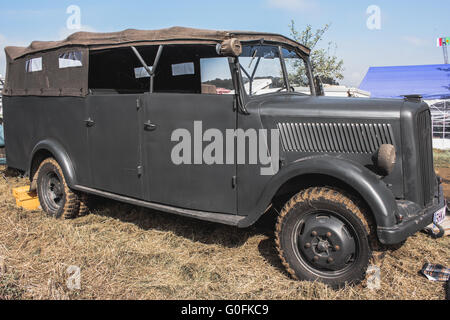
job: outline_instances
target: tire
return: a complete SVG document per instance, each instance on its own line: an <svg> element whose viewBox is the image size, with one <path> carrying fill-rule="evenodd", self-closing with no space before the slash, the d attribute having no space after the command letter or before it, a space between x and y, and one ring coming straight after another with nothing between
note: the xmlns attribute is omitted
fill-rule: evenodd
<svg viewBox="0 0 450 320"><path fill-rule="evenodd" d="M296 195L286 204L278 218L276 229L276 244L280 258L288 273L296 280L309 281L318 281L326 284L334 288L340 288L348 284L352 285L357 284L364 279L372 254L369 238L371 227L362 211L350 197L339 191L331 188L320 188L316 187L305 190Z"/></svg>
<svg viewBox="0 0 450 320"><path fill-rule="evenodd" d="M48 158L42 162L38 170L37 177L37 192L42 209L49 215L56 218L71 219L75 218L78 215L80 207L80 202L77 195L68 187L62 169L56 160L52 158Z"/></svg>
<svg viewBox="0 0 450 320"><path fill-rule="evenodd" d="M79 195L80 206L78 216L80 217L87 216L90 212L90 203L91 201L90 196L84 193L80 194L82 195Z"/></svg>

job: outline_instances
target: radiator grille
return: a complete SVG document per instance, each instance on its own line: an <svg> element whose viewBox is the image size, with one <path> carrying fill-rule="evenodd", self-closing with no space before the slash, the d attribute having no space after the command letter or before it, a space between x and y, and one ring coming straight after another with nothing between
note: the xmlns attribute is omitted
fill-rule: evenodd
<svg viewBox="0 0 450 320"><path fill-rule="evenodd" d="M342 153L361 153L372 154L376 152L382 144L394 144L393 132L390 124L362 123L279 123L278 126L280 133L282 145L285 152L319 152Z"/></svg>
<svg viewBox="0 0 450 320"><path fill-rule="evenodd" d="M422 184L423 192L421 192L423 202L425 206L429 206L432 203L434 194L434 188L433 183L435 174L434 173L432 142L431 115L429 110L422 112L418 115L417 121L419 137L419 155L420 177Z"/></svg>

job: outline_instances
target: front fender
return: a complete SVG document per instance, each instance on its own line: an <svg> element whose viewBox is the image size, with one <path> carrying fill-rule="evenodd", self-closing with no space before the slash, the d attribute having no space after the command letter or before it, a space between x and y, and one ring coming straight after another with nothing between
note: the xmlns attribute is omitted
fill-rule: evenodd
<svg viewBox="0 0 450 320"><path fill-rule="evenodd" d="M62 145L58 142L52 139L47 139L41 141L33 148L32 155L29 165L29 172L31 172L34 160L36 155L41 151L46 151L51 153L61 167L63 171L66 182L70 188L77 184L75 172L72 162L68 154ZM30 180L32 178L30 174Z"/></svg>
<svg viewBox="0 0 450 320"><path fill-rule="evenodd" d="M349 185L356 190L367 203L373 214L378 227L391 227L395 225L398 212L397 204L392 193L384 183L372 172L368 169L358 164L351 161L329 156L315 156L298 160L281 169L268 183L259 202L262 204L257 207L266 208L281 187L287 182L293 178L304 175L317 174L329 176L339 180ZM249 216L240 224L244 227L251 225L258 220L264 209L256 216Z"/></svg>

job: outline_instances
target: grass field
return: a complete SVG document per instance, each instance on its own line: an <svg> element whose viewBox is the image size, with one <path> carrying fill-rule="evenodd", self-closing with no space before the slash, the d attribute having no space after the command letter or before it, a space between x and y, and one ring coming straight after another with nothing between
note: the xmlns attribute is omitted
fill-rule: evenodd
<svg viewBox="0 0 450 320"><path fill-rule="evenodd" d="M413 236L399 249L387 252L374 262L381 268L381 288L377 290L368 290L366 283L336 291L318 283L297 282L290 279L282 267L275 250L273 232L273 218L268 216L252 228L241 230L230 227L192 220L109 201L101 200L89 216L67 221L50 219L42 211L28 212L17 208L11 193L11 188L27 184L27 180L16 176L3 168L0 175L0 299L296 299L445 299L443 284L430 282L418 273L425 262L450 265L450 238L434 240L422 233ZM69 266L81 267L81 290L68 290L66 283L69 277L67 270ZM437 154L437 162L442 167L450 167L450 154ZM439 173L450 183L450 169L442 168ZM450 187L446 193L450 198Z"/></svg>

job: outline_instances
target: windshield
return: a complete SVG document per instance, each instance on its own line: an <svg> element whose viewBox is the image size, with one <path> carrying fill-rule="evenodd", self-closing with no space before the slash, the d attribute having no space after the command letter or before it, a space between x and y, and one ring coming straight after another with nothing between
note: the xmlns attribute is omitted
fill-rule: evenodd
<svg viewBox="0 0 450 320"><path fill-rule="evenodd" d="M307 70L307 66L304 60L294 51L282 48L280 53L280 47L276 46L256 44L258 45L248 45L243 47L243 52L239 58L240 65L245 89L248 95L254 96L271 93L294 91L306 94L311 94ZM286 72L282 71L286 65Z"/></svg>

